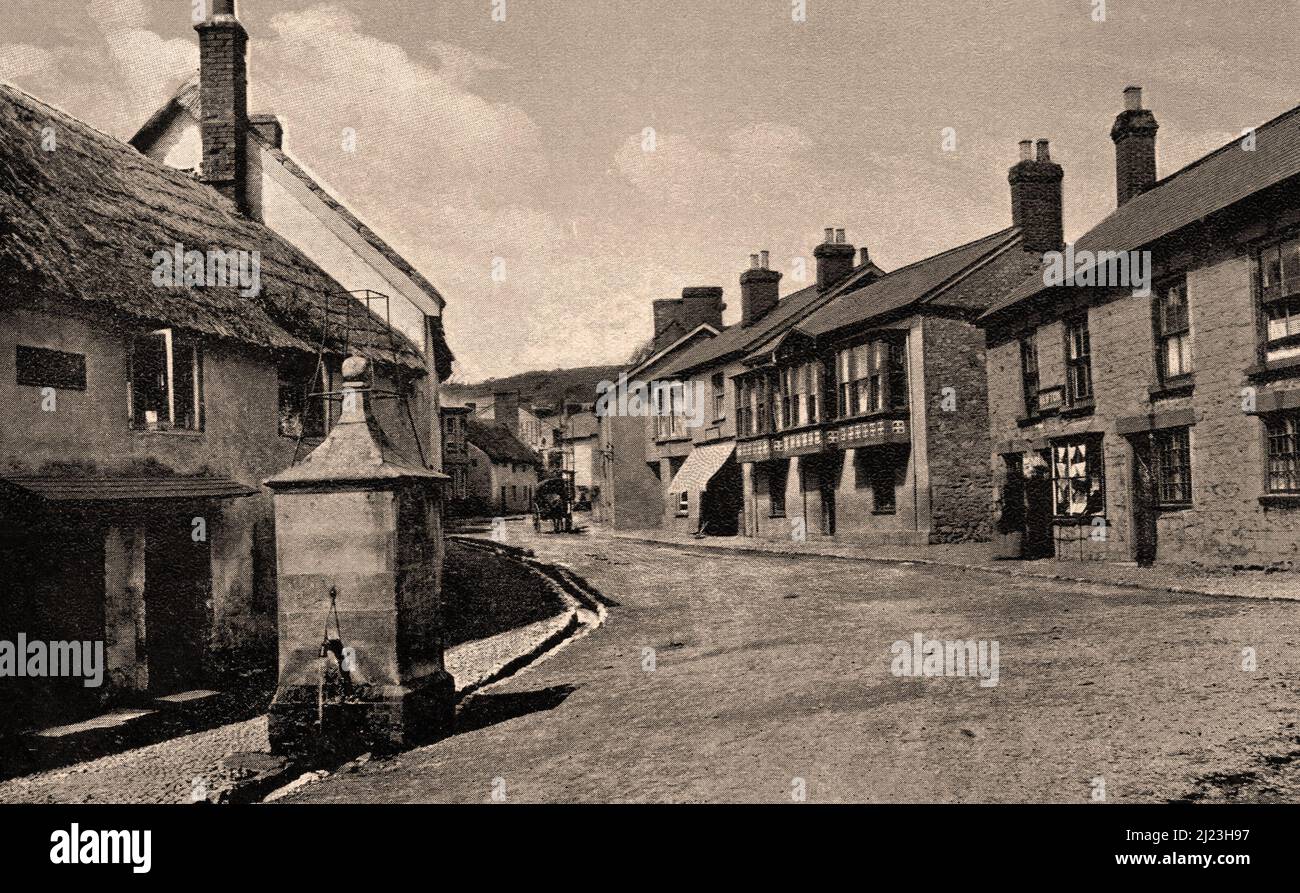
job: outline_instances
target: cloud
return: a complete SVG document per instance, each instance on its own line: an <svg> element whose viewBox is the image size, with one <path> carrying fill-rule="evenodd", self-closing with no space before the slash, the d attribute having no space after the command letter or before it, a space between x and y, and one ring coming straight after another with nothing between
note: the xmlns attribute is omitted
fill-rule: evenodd
<svg viewBox="0 0 1300 893"><path fill-rule="evenodd" d="M107 32L124 28L139 28L147 25L148 19L143 0L91 0L88 11L91 19L97 23L102 31Z"/></svg>
<svg viewBox="0 0 1300 893"><path fill-rule="evenodd" d="M0 77L17 82L44 79L56 72L60 63L60 56L59 52L27 44L14 44L0 47Z"/></svg>

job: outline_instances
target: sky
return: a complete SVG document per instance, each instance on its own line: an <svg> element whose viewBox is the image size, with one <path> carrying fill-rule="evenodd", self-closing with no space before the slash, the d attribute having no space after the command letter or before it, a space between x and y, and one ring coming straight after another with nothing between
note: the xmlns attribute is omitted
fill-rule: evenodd
<svg viewBox="0 0 1300 893"><path fill-rule="evenodd" d="M1159 122L1158 165L1162 177L1300 102L1300 2L1291 0L503 0L463 0L239 0L239 15L250 34L250 111L277 113L286 127L285 148L437 285L447 301L445 324L457 360L456 380L621 361L651 335L651 302L692 285L722 285L728 324L740 318L739 279L750 253L769 249L785 293L796 290L825 227L841 227L889 270L1010 225L1007 173L1022 139L1050 138L1053 158L1065 167L1065 235L1072 240L1115 207L1114 156L1108 132L1128 84L1140 85ZM198 68L192 0L0 0L0 77L125 140ZM344 151L342 133L356 131L356 152Z"/></svg>

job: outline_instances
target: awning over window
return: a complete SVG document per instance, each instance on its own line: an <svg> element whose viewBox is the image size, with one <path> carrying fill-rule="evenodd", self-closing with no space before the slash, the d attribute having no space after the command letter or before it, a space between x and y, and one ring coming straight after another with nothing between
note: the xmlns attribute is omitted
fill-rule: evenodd
<svg viewBox="0 0 1300 893"><path fill-rule="evenodd" d="M688 456L672 480L667 492L676 493L705 490L710 480L730 457L736 448L733 440L725 442L696 446Z"/></svg>
<svg viewBox="0 0 1300 893"><path fill-rule="evenodd" d="M0 479L10 489L15 488L50 502L118 502L148 500L230 499L256 495L257 490L229 479L181 476L165 477L99 477L59 475L2 475Z"/></svg>

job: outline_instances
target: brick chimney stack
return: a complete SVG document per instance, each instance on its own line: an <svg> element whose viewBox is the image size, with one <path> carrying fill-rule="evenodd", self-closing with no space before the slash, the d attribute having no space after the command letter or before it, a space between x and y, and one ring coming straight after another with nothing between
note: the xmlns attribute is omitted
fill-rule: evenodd
<svg viewBox="0 0 1300 893"><path fill-rule="evenodd" d="M682 292L682 324L687 334L702 324L708 324L720 331L722 327L722 315L726 305L723 301L723 289L719 287L706 287L699 286L684 288Z"/></svg>
<svg viewBox="0 0 1300 893"><path fill-rule="evenodd" d="M781 275L778 271L771 270L767 265L768 251L750 255L750 267L740 277L742 312L741 326L749 326L759 321L779 304L779 286Z"/></svg>
<svg viewBox="0 0 1300 893"><path fill-rule="evenodd" d="M653 301L654 350L659 350L671 344L685 334L683 318L683 305L680 299L660 299Z"/></svg>
<svg viewBox="0 0 1300 893"><path fill-rule="evenodd" d="M681 298L655 300L653 304L654 324L654 350L660 350L693 331L702 324L707 324L718 330L722 330L722 315L726 306L723 300L723 288L696 286L683 289Z"/></svg>
<svg viewBox="0 0 1300 893"><path fill-rule="evenodd" d="M509 429L513 433L518 436L521 429L520 409L521 405L521 394L517 391L494 392L493 399L493 420Z"/></svg>
<svg viewBox="0 0 1300 893"><path fill-rule="evenodd" d="M824 242L814 250L814 256L817 262L817 286L820 291L825 291L837 284L850 274L854 268L856 253L855 247L847 242L844 229L826 228Z"/></svg>
<svg viewBox="0 0 1300 893"><path fill-rule="evenodd" d="M1051 160L1049 140L1039 139L1036 144L1028 140L1020 142L1020 160L1010 170L1008 175L1011 191L1013 224L1022 230L1024 250L1038 253L1059 250L1063 244L1063 168Z"/></svg>
<svg viewBox="0 0 1300 893"><path fill-rule="evenodd" d="M1111 131L1111 138L1115 144L1116 162L1117 198L1119 207L1150 188L1157 180L1155 145L1158 126L1154 113L1142 107L1142 88L1130 85L1124 92L1125 108L1116 118Z"/></svg>
<svg viewBox="0 0 1300 893"><path fill-rule="evenodd" d="M247 33L236 15L235 0L212 0L211 13L205 21L195 26L199 34L200 60L202 163L202 180L233 201L241 213L249 215L247 139L249 126L247 99Z"/></svg>

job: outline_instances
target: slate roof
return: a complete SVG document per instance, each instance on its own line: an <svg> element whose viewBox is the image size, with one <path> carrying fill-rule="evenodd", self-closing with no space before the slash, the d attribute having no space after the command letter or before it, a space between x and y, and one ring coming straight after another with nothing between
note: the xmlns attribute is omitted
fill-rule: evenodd
<svg viewBox="0 0 1300 893"><path fill-rule="evenodd" d="M426 369L420 349L353 299L338 282L273 230L245 218L215 190L7 84L0 84L0 278L5 282L0 307L58 308L70 313L113 318L129 324L158 324L268 349L316 353L322 343L332 353L356 352L384 365L393 360L419 373ZM243 297L237 287L165 288L153 284L154 252L170 250L179 243L187 250L260 251L262 292L254 297ZM53 127L55 151L42 149L42 132ZM322 315L328 302L332 323L323 339ZM345 319L352 334L346 345L342 339Z"/></svg>
<svg viewBox="0 0 1300 893"><path fill-rule="evenodd" d="M756 323L749 326L735 325L728 327L715 337L698 343L685 350L659 374L665 378L683 375L702 367L721 363L782 332L831 300L838 292L839 285L823 293L813 284L780 299L776 307ZM847 283L871 270L879 276L883 272L872 262L858 268L846 279Z"/></svg>
<svg viewBox="0 0 1300 893"><path fill-rule="evenodd" d="M472 415L467 417L467 437L469 442L483 451L491 460L541 466L541 458L505 426L491 420L481 419Z"/></svg>
<svg viewBox="0 0 1300 893"><path fill-rule="evenodd" d="M976 289L956 290L949 289L971 272L972 268L1001 251L1007 259L1003 263L1022 266L1017 268L1017 280L1021 267L1038 265L1038 258L1019 250L1020 231L1011 227L921 260L892 272L864 286L836 294L834 300L794 327L804 334L817 337L866 323L872 319L923 302L936 302L943 295L942 305L978 313L994 299L993 295L984 296L981 306L979 293Z"/></svg>
<svg viewBox="0 0 1300 893"><path fill-rule="evenodd" d="M1241 136L1162 180L1117 209L1075 242L1076 251L1133 251L1300 173L1300 105L1255 129L1256 150L1244 151ZM1041 268L990 309L987 315L997 314L1044 290Z"/></svg>

